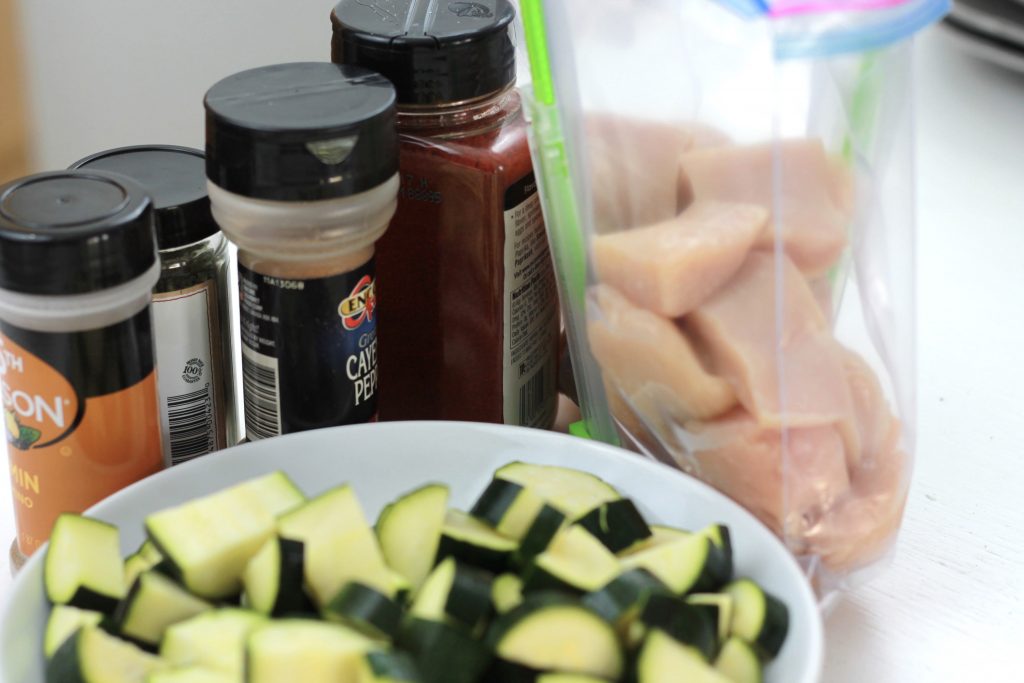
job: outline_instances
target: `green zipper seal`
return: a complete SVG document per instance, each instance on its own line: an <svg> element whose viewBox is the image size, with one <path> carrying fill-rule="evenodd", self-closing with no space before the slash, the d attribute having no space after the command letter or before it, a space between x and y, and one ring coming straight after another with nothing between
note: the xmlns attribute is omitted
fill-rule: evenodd
<svg viewBox="0 0 1024 683"><path fill-rule="evenodd" d="M578 312L569 323L578 323L586 311L587 263L587 249L575 193L552 73L544 7L544 0L521 0L520 8L533 81L532 124L534 143L534 162L543 180L543 194L553 257L562 281L564 295L569 298L570 310ZM569 433L616 445L620 443L603 391L596 397L585 383L578 382L584 421L573 426ZM574 350L589 356L589 350L583 345L574 342Z"/></svg>

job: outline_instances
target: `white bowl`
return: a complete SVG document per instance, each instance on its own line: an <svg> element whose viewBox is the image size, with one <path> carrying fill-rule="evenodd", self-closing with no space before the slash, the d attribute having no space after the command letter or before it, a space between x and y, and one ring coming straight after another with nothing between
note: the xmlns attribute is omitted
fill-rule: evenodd
<svg viewBox="0 0 1024 683"><path fill-rule="evenodd" d="M495 468L513 460L568 466L594 473L635 501L649 521L695 529L716 521L727 524L732 532L736 574L753 578L787 604L790 614L790 633L778 658L767 668L765 683L816 683L820 677L823 654L823 629L816 601L801 570L780 542L750 514L716 491L677 471L616 448L570 436L530 429L466 423L409 422L353 426L301 433L240 446L158 473L108 498L90 509L88 514L120 526L122 550L127 555L143 541L142 520L147 514L273 470L282 469L308 494L315 494L344 482L352 482L369 519L374 519L382 507L399 495L431 480L450 485L452 505L467 509L486 486ZM41 582L45 547L35 554L18 575L0 621L0 683L44 683L42 634L49 609Z"/></svg>

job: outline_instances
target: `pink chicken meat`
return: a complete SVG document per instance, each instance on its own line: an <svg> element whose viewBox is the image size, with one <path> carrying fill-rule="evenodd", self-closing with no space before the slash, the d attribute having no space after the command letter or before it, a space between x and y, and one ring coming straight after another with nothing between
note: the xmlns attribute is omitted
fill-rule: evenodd
<svg viewBox="0 0 1024 683"><path fill-rule="evenodd" d="M605 375L627 399L635 396L645 406L655 407L680 424L691 419L707 419L723 413L736 403L736 396L730 385L723 379L708 372L693 345L684 333L675 323L636 306L610 286L602 285L595 288L594 297L602 315L589 324L588 332L591 348Z"/></svg>
<svg viewBox="0 0 1024 683"><path fill-rule="evenodd" d="M695 203L677 217L650 226L598 236L594 241L594 260L599 280L616 288L638 305L666 317L675 318L686 314L729 280L739 268L758 235L763 232L768 213L759 206L708 201Z"/></svg>
<svg viewBox="0 0 1024 683"><path fill-rule="evenodd" d="M774 249L777 230L784 250L807 276L821 275L837 261L846 244L846 229L852 206L851 178L844 168L828 158L820 139L794 139L748 146L727 146L693 151L682 155L684 192L696 201L717 200L756 204L769 210L772 215L754 245L761 249Z"/></svg>
<svg viewBox="0 0 1024 683"><path fill-rule="evenodd" d="M710 354L714 371L727 379L736 391L740 402L761 426L774 428L828 425L851 420L852 404L842 364L841 349L833 338L820 308L803 277L788 257L756 252L751 254L733 280L688 315L686 325ZM852 425L844 429L845 438L854 439Z"/></svg>

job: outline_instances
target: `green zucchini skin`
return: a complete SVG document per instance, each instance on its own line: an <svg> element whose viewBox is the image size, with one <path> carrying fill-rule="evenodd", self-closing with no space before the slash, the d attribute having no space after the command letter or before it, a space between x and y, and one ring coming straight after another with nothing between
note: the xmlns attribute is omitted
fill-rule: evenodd
<svg viewBox="0 0 1024 683"><path fill-rule="evenodd" d="M464 513L449 509L448 518L442 532L435 563L439 563L447 557L453 557L458 561L497 574L501 573L509 567L512 556L518 546L516 542L503 536L491 527ZM486 545L474 543L466 537L482 532L478 529L468 534L465 530L448 524L452 519L464 524L486 526L488 539L501 547L490 547Z"/></svg>
<svg viewBox="0 0 1024 683"><path fill-rule="evenodd" d="M275 537L267 542L275 545L271 551L275 555L273 571L270 575L260 576L255 574L256 563L251 561L242 577L246 593L256 589L251 584L256 581L272 585L259 587L263 590L270 590L274 595L273 603L268 608L264 605L257 610L273 617L308 616L317 614L317 610L312 600L305 591L303 584L305 575L304 544L299 541L279 537Z"/></svg>
<svg viewBox="0 0 1024 683"><path fill-rule="evenodd" d="M476 683L491 663L492 653L487 647L462 629L445 623L416 618L406 619L399 634L399 645L411 653L416 663L424 683Z"/></svg>
<svg viewBox="0 0 1024 683"><path fill-rule="evenodd" d="M567 521L564 514L550 505L545 504L540 511L521 540L517 551L513 554L512 561L513 567L524 568L528 566L536 556L546 550L552 539Z"/></svg>
<svg viewBox="0 0 1024 683"><path fill-rule="evenodd" d="M667 595L652 595L645 605L640 615L640 621L650 630L656 629L662 631L677 641L697 648L707 660L713 659L717 650L717 623L712 619L707 611L688 604L675 596Z"/></svg>
<svg viewBox="0 0 1024 683"><path fill-rule="evenodd" d="M362 683L422 683L422 677L412 657L407 653L395 650L371 651L363 655L366 668Z"/></svg>
<svg viewBox="0 0 1024 683"><path fill-rule="evenodd" d="M623 573L599 590L590 592L583 597L583 604L590 608L609 622L616 623L628 615L638 616L652 595L672 595L670 589L654 575L641 567Z"/></svg>
<svg viewBox="0 0 1024 683"><path fill-rule="evenodd" d="M493 479L469 511L471 515L496 528L500 525L505 516L525 489L520 485L516 483L499 479Z"/></svg>
<svg viewBox="0 0 1024 683"><path fill-rule="evenodd" d="M755 647L764 659L769 661L777 656L787 637L789 626L789 614L787 606L750 579L739 579L729 584L724 591L733 598L733 615L731 633L745 640Z"/></svg>
<svg viewBox="0 0 1024 683"><path fill-rule="evenodd" d="M651 537L652 533L644 518L631 500L625 498L621 498L603 504L587 513L576 522L585 528L608 548L611 552L616 553L628 548L645 539Z"/></svg>
<svg viewBox="0 0 1024 683"><path fill-rule="evenodd" d="M93 627L84 627L79 629L59 647L47 664L45 676L46 683L123 683L121 679L112 676L108 678L104 675L109 671L117 672L123 668L143 670L142 675L148 670L153 670L160 666L160 661L156 656L146 653L134 645ZM118 659L132 660L129 667L119 666ZM100 669L101 676L89 676L87 671Z"/></svg>
<svg viewBox="0 0 1024 683"><path fill-rule="evenodd" d="M357 582L348 582L325 607L324 616L331 621L339 621L372 638L391 641L398 632L403 614L402 607L397 603L375 589Z"/></svg>

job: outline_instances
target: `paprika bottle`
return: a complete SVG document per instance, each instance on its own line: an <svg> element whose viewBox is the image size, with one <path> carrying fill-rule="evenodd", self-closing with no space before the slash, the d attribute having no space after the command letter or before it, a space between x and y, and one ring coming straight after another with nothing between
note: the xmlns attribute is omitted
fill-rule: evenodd
<svg viewBox="0 0 1024 683"><path fill-rule="evenodd" d="M395 85L398 101L400 191L398 209L389 229L378 244L380 315L380 419L443 419L494 422L546 428L553 424L557 406L556 374L559 322L556 286L528 147L526 123L515 83L515 47L510 33L515 10L507 0L451 3L395 1L384 16L360 0L343 0L333 11L332 58L334 62L360 65L381 73Z"/></svg>

